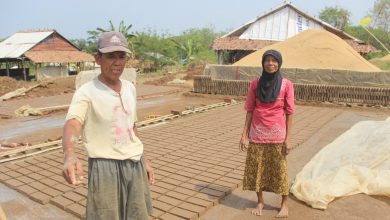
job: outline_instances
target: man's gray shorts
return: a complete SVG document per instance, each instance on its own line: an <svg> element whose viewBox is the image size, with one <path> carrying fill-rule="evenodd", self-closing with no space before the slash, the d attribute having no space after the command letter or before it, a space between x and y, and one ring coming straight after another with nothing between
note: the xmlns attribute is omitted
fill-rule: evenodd
<svg viewBox="0 0 390 220"><path fill-rule="evenodd" d="M106 220L131 220L129 219L145 220L149 218L148 216L152 213L152 205L149 188L147 174L142 159L138 162L130 160L119 160L103 159L89 158L88 183L88 190L87 211L86 216L88 220L93 220L97 219Z"/></svg>

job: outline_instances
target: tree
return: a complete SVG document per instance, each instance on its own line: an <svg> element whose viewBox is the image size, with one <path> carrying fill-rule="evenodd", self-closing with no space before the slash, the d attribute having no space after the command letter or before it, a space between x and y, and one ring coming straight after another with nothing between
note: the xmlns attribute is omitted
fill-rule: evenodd
<svg viewBox="0 0 390 220"><path fill-rule="evenodd" d="M390 29L390 0L377 0L375 3L373 8L371 12L371 16L373 19L374 27L381 28L385 30L387 33Z"/></svg>
<svg viewBox="0 0 390 220"><path fill-rule="evenodd" d="M347 26L349 22L351 15L351 13L347 10L337 6L333 7L327 7L320 12L319 14L319 18L324 21L341 30L344 30Z"/></svg>
<svg viewBox="0 0 390 220"><path fill-rule="evenodd" d="M133 40L136 36L134 34L130 33L129 32L132 26L131 24L129 25L125 25L124 21L122 20L119 25L117 30L111 20L109 21L110 27L107 29L98 27L96 30L87 31L88 35L89 35L88 40L89 41L95 43L97 42L97 40L101 33L111 31L117 31L122 33L127 40L128 41L130 50L134 53L134 49Z"/></svg>

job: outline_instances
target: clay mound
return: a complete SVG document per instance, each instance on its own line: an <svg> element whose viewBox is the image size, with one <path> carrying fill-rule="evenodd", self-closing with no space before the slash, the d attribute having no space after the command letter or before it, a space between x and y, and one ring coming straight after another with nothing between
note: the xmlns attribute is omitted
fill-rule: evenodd
<svg viewBox="0 0 390 220"><path fill-rule="evenodd" d="M312 29L303 32L282 42L268 46L250 54L233 64L239 66L261 66L261 59L262 55L266 50L273 49L280 51L283 57L283 62L282 67L287 68L316 69L335 69L368 72L376 72L381 70L366 60L361 56L343 40L337 36L327 31Z"/></svg>
<svg viewBox="0 0 390 220"><path fill-rule="evenodd" d="M23 87L28 88L37 84L41 85L35 88L34 88L26 93L26 95L12 98L13 100L17 99L21 99L37 97L44 97L63 94L69 93L73 93L75 90L75 76L70 76L68 77L54 78L46 79L42 81L38 82L33 82L19 81L9 77L0 77L0 96L10 92L14 91Z"/></svg>
<svg viewBox="0 0 390 220"><path fill-rule="evenodd" d="M19 80L21 81L16 80L13 78L5 76L0 76L0 96L1 96L9 92L11 92L19 88L25 87L26 88L27 88L32 85L33 85L33 83Z"/></svg>

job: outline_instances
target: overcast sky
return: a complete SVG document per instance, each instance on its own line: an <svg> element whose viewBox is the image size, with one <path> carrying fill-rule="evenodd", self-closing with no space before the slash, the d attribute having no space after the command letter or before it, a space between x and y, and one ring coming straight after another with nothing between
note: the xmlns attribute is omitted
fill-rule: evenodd
<svg viewBox="0 0 390 220"><path fill-rule="evenodd" d="M144 31L150 29L162 33L176 35L189 28L213 27L215 31L229 31L280 5L285 1L277 0L272 1L254 0L195 0L191 1L173 0L140 0L136 1L126 0L112 0L108 1L96 0L5 0L1 2L0 23L0 38L8 37L18 31L37 29L55 29L65 37L71 39L88 37L87 30L93 30L97 27L107 28L111 19L117 28L121 19L127 24L133 24L132 31ZM319 12L327 6L339 6L351 12L352 16L351 21L353 25L357 25L360 19L367 15L373 7L375 0L292 0L292 4L312 16L318 17Z"/></svg>

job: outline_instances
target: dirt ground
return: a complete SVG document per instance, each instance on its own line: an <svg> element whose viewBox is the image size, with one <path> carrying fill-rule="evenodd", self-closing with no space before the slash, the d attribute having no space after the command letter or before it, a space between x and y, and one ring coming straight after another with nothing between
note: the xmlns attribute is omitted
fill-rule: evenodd
<svg viewBox="0 0 390 220"><path fill-rule="evenodd" d="M137 109L139 120L143 120L150 115L165 115L171 113L171 110L184 110L188 108L211 104L223 101L226 98L238 99L239 97L218 96L195 94L191 93L193 75L202 73L197 70L190 74L181 73L175 74L168 74L162 77L146 76L139 79L138 83L146 85L161 86L169 88L166 92L159 92L139 97ZM375 213L369 219L384 219L389 218L379 211L389 205L389 198L377 196L368 196L360 194L335 200L326 212L313 209L294 199L290 199L290 219L345 219L345 213L349 213L350 219L364 219L357 216L368 216L364 213ZM315 152L353 124L358 119L367 117L380 120L390 115L390 110L361 107L347 107L328 104L336 108L351 112L351 108L355 112L346 114L324 127L321 131L323 135L316 134L296 151L292 153L289 160L296 161L290 168L291 175L298 172L298 168L308 161ZM16 130L16 137L5 140L0 139L0 143L6 141L10 143L27 143L34 144L61 138L63 121L66 111L60 111L41 117L31 117L27 119L16 118L6 119L0 119L0 130L20 128ZM208 211L201 219L207 220L218 219L258 219L261 217L250 215L248 208L253 207L256 199L253 193L238 189L225 199L216 207ZM14 99L24 103L37 97L70 94L74 93L74 77L58 79L30 92L25 96ZM0 77L0 95L7 92L12 91L21 86L30 86L34 83L13 81L5 77ZM268 202L263 218L268 219L273 217L280 202L279 198L266 193L266 198ZM187 81L182 84L173 85L167 83L175 79L183 79L188 76ZM46 120L58 124L47 130L42 124ZM22 129L27 123L31 127ZM379 210L378 214L371 210Z"/></svg>

